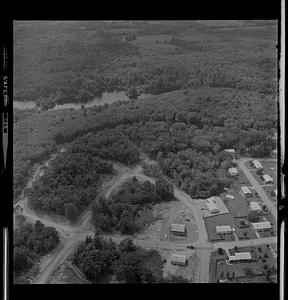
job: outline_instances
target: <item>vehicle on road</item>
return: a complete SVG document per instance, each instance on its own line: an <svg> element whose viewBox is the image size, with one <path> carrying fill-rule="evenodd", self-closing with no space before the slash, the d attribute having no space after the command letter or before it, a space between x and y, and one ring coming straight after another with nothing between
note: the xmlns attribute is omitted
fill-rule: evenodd
<svg viewBox="0 0 288 300"><path fill-rule="evenodd" d="M186 218L185 221L190 222L191 222L191 220Z"/></svg>
<svg viewBox="0 0 288 300"><path fill-rule="evenodd" d="M192 245L188 246L185 247L188 249L194 249L196 248Z"/></svg>

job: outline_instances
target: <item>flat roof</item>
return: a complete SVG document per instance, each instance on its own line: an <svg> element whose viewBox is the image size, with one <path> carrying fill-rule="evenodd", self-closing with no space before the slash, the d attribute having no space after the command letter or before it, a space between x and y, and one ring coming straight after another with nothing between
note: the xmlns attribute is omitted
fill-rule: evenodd
<svg viewBox="0 0 288 300"><path fill-rule="evenodd" d="M263 222L252 223L251 222L253 229L270 229L272 227L270 222L268 221Z"/></svg>
<svg viewBox="0 0 288 300"><path fill-rule="evenodd" d="M230 261L241 260L250 260L252 259L251 254L250 252L235 252L235 255L231 256L228 256L228 257Z"/></svg>
<svg viewBox="0 0 288 300"><path fill-rule="evenodd" d="M186 255L178 254L172 254L171 259L171 261L175 262L179 262L184 263L186 262Z"/></svg>
<svg viewBox="0 0 288 300"><path fill-rule="evenodd" d="M252 194L250 190L247 186L242 186L241 189L242 190L244 194L248 194L248 193Z"/></svg>
<svg viewBox="0 0 288 300"><path fill-rule="evenodd" d="M185 232L185 225L183 224L171 224L171 228L170 226L171 231L181 232Z"/></svg>
<svg viewBox="0 0 288 300"><path fill-rule="evenodd" d="M216 231L217 233L224 232L232 232L232 229L230 225L223 225L219 226L216 226Z"/></svg>
<svg viewBox="0 0 288 300"><path fill-rule="evenodd" d="M253 210L261 210L261 207L258 202L252 201L249 205L252 211Z"/></svg>

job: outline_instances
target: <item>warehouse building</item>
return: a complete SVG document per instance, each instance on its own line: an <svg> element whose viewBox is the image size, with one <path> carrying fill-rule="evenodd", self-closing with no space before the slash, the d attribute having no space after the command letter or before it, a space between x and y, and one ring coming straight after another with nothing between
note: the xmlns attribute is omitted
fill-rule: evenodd
<svg viewBox="0 0 288 300"><path fill-rule="evenodd" d="M224 225L220 226L216 226L216 230L217 234L221 234L220 235L224 234L224 235L228 234L232 234L232 229L230 225Z"/></svg>
<svg viewBox="0 0 288 300"><path fill-rule="evenodd" d="M273 179L270 175L266 174L264 176L263 174L264 184L273 184Z"/></svg>
<svg viewBox="0 0 288 300"><path fill-rule="evenodd" d="M250 209L253 211L261 211L262 210L260 204L258 202L252 201L249 205Z"/></svg>
<svg viewBox="0 0 288 300"><path fill-rule="evenodd" d="M263 222L251 223L252 227L255 231L266 231L272 229L271 223L268 221Z"/></svg>
<svg viewBox="0 0 288 300"><path fill-rule="evenodd" d="M262 170L263 168L263 167L259 160L253 160L252 163L254 168L258 170Z"/></svg>
<svg viewBox="0 0 288 300"><path fill-rule="evenodd" d="M186 229L184 224L171 224L170 230L170 234L171 233L175 235L185 236L186 234Z"/></svg>
<svg viewBox="0 0 288 300"><path fill-rule="evenodd" d="M227 173L229 174L227 175L234 176L238 176L239 174L237 169L233 167L231 168L229 168Z"/></svg>
<svg viewBox="0 0 288 300"><path fill-rule="evenodd" d="M187 265L186 264L187 260L185 255L177 254L172 254L171 259L171 264L183 266Z"/></svg>
<svg viewBox="0 0 288 300"><path fill-rule="evenodd" d="M242 196L247 197L245 198L251 197L253 196L252 192L250 190L247 186L242 186L241 188L241 192Z"/></svg>

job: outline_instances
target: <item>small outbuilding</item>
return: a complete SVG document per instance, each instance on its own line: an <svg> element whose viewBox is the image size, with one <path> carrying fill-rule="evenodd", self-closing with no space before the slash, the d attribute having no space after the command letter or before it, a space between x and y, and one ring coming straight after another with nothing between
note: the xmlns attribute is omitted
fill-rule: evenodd
<svg viewBox="0 0 288 300"><path fill-rule="evenodd" d="M171 224L170 230L170 234L171 233L175 235L185 236L186 234L186 228L184 224Z"/></svg>
<svg viewBox="0 0 288 300"><path fill-rule="evenodd" d="M229 168L227 172L229 176L233 176L231 177L235 176L239 176L239 173L237 169L233 167L231 168Z"/></svg>
<svg viewBox="0 0 288 300"><path fill-rule="evenodd" d="M171 264L183 266L185 266L187 261L186 256L181 254L172 254L171 259Z"/></svg>

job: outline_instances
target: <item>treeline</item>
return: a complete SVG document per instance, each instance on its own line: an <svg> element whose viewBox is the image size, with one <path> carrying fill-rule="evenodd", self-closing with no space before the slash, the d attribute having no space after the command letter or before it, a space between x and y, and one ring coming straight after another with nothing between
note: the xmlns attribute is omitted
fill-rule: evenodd
<svg viewBox="0 0 288 300"><path fill-rule="evenodd" d="M56 247L59 242L59 235L54 227L48 227L44 225L41 221L37 221L33 224L27 223L21 226L20 229L16 229L14 232L13 243L13 271L14 283L28 283L25 277L25 272L29 271L36 262L41 256L45 255Z"/></svg>
<svg viewBox="0 0 288 300"><path fill-rule="evenodd" d="M88 236L85 241L80 244L74 254L73 263L81 270L88 280L93 283L104 282L109 282L111 275L115 275L118 280L123 283L138 283L163 282L163 262L159 253L154 250L145 250L142 248L135 246L131 239L123 239L117 247L111 239L107 241L96 232L94 238Z"/></svg>
<svg viewBox="0 0 288 300"><path fill-rule="evenodd" d="M249 155L268 155L271 148L276 147L271 141L271 132L277 128L276 113L276 104L273 96L252 92L239 91L234 89L212 88L198 88L169 93L140 100L128 102L117 102L105 107L95 107L84 110L67 110L32 112L24 118L19 119L14 125L13 138L13 184L14 198L19 195L25 184L34 164L42 161L63 144L72 142L73 140L90 132L96 133L106 128L116 128L130 139L153 157L157 157L158 152L163 152L167 156L169 152L175 153L190 148L204 154L208 152L215 153L226 148L235 148L237 152ZM134 149L127 152L135 153Z"/></svg>
<svg viewBox="0 0 288 300"><path fill-rule="evenodd" d="M174 190L172 185L162 178L157 179L155 185L151 184L148 180L143 183L140 182L134 177L125 183L116 194L112 194L109 199L99 198L94 204L92 209L93 215L93 219L95 227L105 232L119 231L124 234L132 234L136 232L140 229L136 221L137 216L143 208L147 207L150 203L151 205L164 201L171 201L174 197Z"/></svg>

